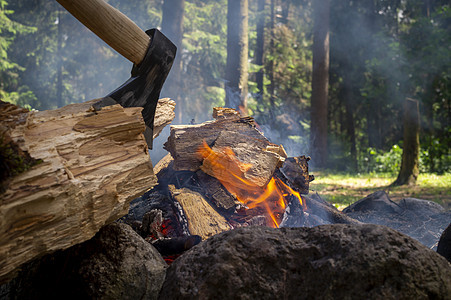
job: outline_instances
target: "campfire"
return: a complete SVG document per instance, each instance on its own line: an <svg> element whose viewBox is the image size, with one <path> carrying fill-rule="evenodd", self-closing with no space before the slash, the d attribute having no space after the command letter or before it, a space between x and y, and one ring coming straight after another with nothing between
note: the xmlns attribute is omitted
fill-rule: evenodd
<svg viewBox="0 0 451 300"><path fill-rule="evenodd" d="M286 226L310 226L327 223L315 215L315 210L326 211L331 208L324 209L322 204L312 203L311 210L302 195L307 195L309 191L309 183L314 177L308 174L308 162L310 158L305 156L289 157L282 146L271 143L258 129L253 119L249 117L241 117L237 111L226 108L215 108L212 113L215 120L195 125L179 125L171 126L171 134L164 146L170 153L153 168L158 179L158 185L142 197L131 203L131 213L123 220L130 224L132 220L143 220L134 225L136 230L162 253L167 262L171 262L180 253L197 243L219 233L236 228L256 225L276 228ZM137 211L147 211L141 218Z"/></svg>
<svg viewBox="0 0 451 300"><path fill-rule="evenodd" d="M310 158L305 156L289 157L282 146L271 143L258 129L253 119L249 117L241 117L237 111L226 108L215 108L212 115L216 120L194 125L179 125L171 126L171 133L164 147L170 153L153 168L158 179L158 185L152 190L130 204L132 215L125 218L144 221L134 226L148 241L152 242L169 262L195 243L205 240L219 233L233 229L252 225L274 227L310 227L326 224L361 224L366 221L367 211L363 209L360 216L350 215L339 211L316 194L309 193L309 184L314 178L308 171L308 162ZM400 221L401 216L393 216L388 218L406 226L397 228L413 228L408 220ZM393 207L398 205L379 195L383 200L369 200L369 205L383 201L383 205ZM143 218L133 214L139 205L148 205L143 210L149 211ZM381 210L380 215L381 221L387 213ZM433 240L427 236L427 243ZM376 224L386 224L382 221Z"/></svg>
<svg viewBox="0 0 451 300"><path fill-rule="evenodd" d="M283 146L271 143L257 128L253 119L249 117L241 117L238 111L226 108L215 108L212 113L215 120L195 125L172 126L170 136L164 147L172 154L174 172L185 172L184 176L193 176L190 180L184 182L194 182L194 186L177 184L177 188L188 188L196 191L203 200L188 205L199 206L199 203L208 203L214 210L196 218L192 217L182 191L170 189L170 193L176 192L181 206L193 231L197 226L192 224L199 219L203 229L211 227L211 234L201 235L204 239L221 231L211 224L222 223L227 229L251 225L263 225L271 227L278 227L282 224L287 208L296 202L296 207L302 208L299 212L306 209L305 201L302 200L301 193L308 194L308 182L314 178L308 175L308 158L304 156L296 158L288 158ZM179 173L171 173L171 176L159 176L156 166L160 184L171 181L172 177L177 177Z"/></svg>

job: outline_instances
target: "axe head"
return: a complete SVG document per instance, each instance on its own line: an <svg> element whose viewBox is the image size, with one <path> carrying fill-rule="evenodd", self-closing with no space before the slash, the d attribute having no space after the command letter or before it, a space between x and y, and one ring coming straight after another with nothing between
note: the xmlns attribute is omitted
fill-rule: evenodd
<svg viewBox="0 0 451 300"><path fill-rule="evenodd" d="M106 106L118 103L124 107L143 107L142 113L146 126L146 130L145 134L148 147L152 150L153 134L153 126L156 107L159 99L160 92L172 66L176 53L176 46L157 29L151 29L145 32L150 36L151 41L146 54L142 62L138 65L134 65L131 72L131 78L115 90L94 105L94 109L98 110Z"/></svg>

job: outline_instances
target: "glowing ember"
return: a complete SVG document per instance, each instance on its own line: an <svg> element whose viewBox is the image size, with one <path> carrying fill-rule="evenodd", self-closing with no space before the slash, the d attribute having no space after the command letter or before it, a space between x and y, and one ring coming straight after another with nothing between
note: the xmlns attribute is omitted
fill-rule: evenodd
<svg viewBox="0 0 451 300"><path fill-rule="evenodd" d="M269 216L274 227L279 227L283 214L288 203L287 199L291 194L299 200L301 205L303 205L302 199L299 193L293 190L279 179L272 177L268 184L264 188L245 178L245 174L253 165L241 162L230 148L226 147L218 151L212 150L205 141L198 151L199 155L203 160L202 170L219 180L227 190L249 209L266 212Z"/></svg>

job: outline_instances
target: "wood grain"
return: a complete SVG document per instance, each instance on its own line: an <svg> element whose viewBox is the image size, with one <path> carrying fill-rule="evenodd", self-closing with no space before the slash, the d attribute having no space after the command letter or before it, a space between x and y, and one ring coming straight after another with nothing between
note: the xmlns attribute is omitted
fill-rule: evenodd
<svg viewBox="0 0 451 300"><path fill-rule="evenodd" d="M123 108L119 105L108 106L97 112L92 107L95 100L89 102L74 104L55 110L38 112L20 113L14 126L10 115L8 122L2 120L1 133L34 159L42 161L30 169L9 179L6 183L6 191L0 194L0 284L13 276L15 271L22 264L34 258L59 249L64 249L89 239L104 225L113 221L128 213L129 202L154 186L156 182L143 133L145 126L141 113L141 108Z"/></svg>
<svg viewBox="0 0 451 300"><path fill-rule="evenodd" d="M214 235L224 231L230 230L231 228L226 219L213 209L201 194L186 188L176 189L174 185L169 185L169 190L173 199L180 203L187 219L189 232L193 235L199 235L204 240Z"/></svg>

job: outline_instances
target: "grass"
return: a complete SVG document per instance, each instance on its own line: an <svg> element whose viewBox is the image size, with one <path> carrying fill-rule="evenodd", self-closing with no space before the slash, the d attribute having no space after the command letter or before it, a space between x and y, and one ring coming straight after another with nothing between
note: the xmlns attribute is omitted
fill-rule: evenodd
<svg viewBox="0 0 451 300"><path fill-rule="evenodd" d="M343 174L320 171L309 172L315 176L315 180L310 183L310 193L317 192L321 197L330 202L340 209L341 209L353 203L378 190L384 190L389 196L391 200L395 201L410 197L434 201L445 207L447 209L451 209L451 173L447 173L443 175L429 174L420 174L416 186L408 186L390 187L389 185L396 179L396 175L390 174Z"/></svg>

